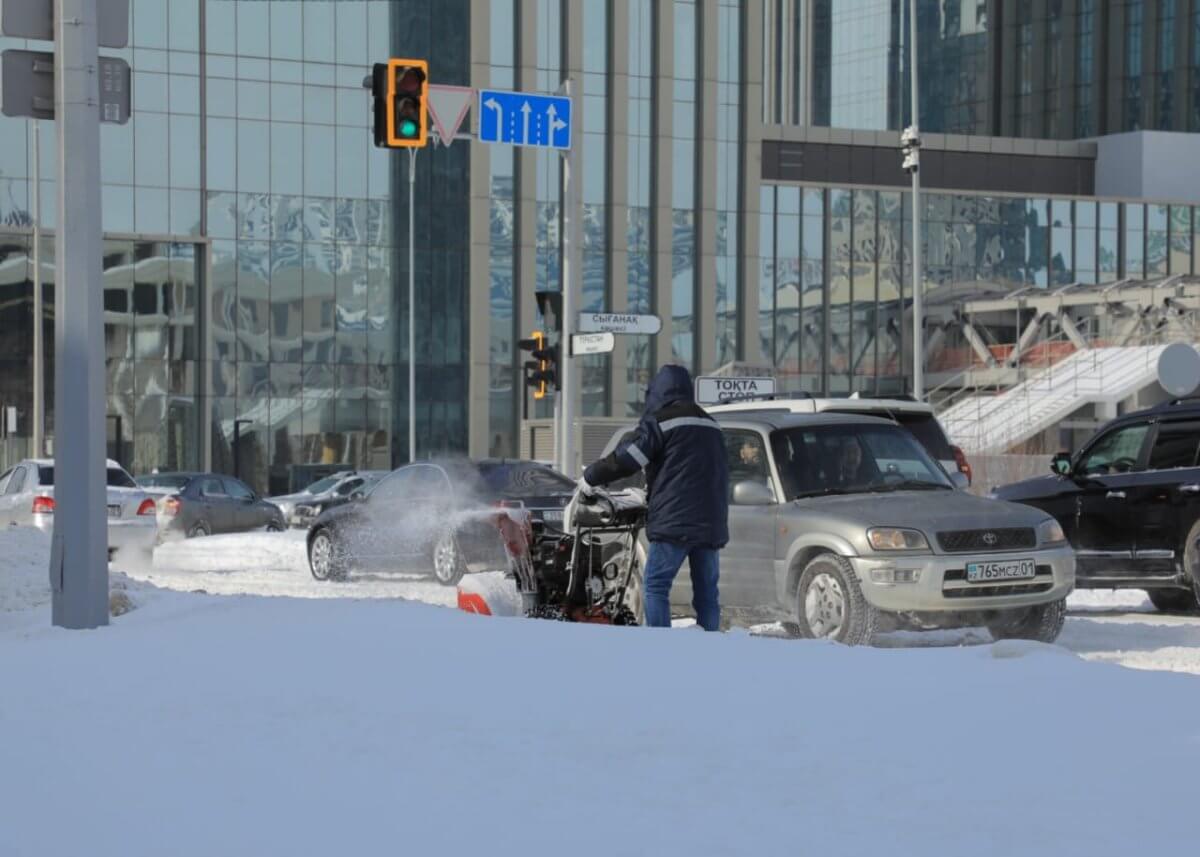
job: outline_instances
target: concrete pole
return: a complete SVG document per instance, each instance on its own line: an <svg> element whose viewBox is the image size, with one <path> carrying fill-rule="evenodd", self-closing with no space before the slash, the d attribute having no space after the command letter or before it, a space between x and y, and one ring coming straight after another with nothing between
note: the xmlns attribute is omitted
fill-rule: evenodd
<svg viewBox="0 0 1200 857"><path fill-rule="evenodd" d="M34 153L33 168L34 187L32 196L33 218L33 348L32 457L39 458L45 454L44 435L44 317L41 250L40 121L33 120Z"/></svg>
<svg viewBox="0 0 1200 857"><path fill-rule="evenodd" d="M415 243L414 239L415 207L415 163L418 149L414 147L409 147L408 176L409 195L408 208L408 336L409 388L408 405L409 463L417 461L416 427L415 362L416 358L415 339Z"/></svg>
<svg viewBox="0 0 1200 857"><path fill-rule="evenodd" d="M103 339L101 188L100 184L98 54L96 4L90 0L55 0L55 109L57 140L57 211L55 335L56 350L55 519L50 567L53 624L67 628L94 628L108 623L108 597L105 422L106 387Z"/></svg>
<svg viewBox="0 0 1200 857"><path fill-rule="evenodd" d="M924 398L923 356L923 301L920 176L919 164L912 172L912 210L913 232L912 236L913 328L913 397L919 401ZM919 140L919 112L917 0L910 0L909 6L910 20L910 49L912 127Z"/></svg>
<svg viewBox="0 0 1200 857"><path fill-rule="evenodd" d="M559 395L562 401L561 416L560 470L568 477L575 478L573 423L575 418L575 375L570 346L574 316L573 295L575 288L571 278L580 278L582 239L579 231L582 224L581 177L577 169L577 154L583 138L578 126L583 112L572 104L571 146L562 156L562 255L561 259L562 315L559 362ZM561 92L571 98L571 80L563 81Z"/></svg>

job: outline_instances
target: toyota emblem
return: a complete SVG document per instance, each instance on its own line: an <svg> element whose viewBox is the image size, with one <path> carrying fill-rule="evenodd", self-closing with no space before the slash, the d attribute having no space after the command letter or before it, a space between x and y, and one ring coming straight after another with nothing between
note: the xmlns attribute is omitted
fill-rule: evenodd
<svg viewBox="0 0 1200 857"><path fill-rule="evenodd" d="M992 546L996 545L998 541L998 537L996 533L992 532L985 532L981 538L985 545Z"/></svg>

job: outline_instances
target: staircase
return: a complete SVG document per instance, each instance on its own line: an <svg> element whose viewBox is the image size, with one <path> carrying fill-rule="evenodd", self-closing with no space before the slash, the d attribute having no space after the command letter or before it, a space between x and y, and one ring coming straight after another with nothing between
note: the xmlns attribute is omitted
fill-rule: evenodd
<svg viewBox="0 0 1200 857"><path fill-rule="evenodd" d="M1088 404L1120 402L1156 381L1158 358L1166 345L1141 345L1128 347L1097 347L1079 351L1012 388L995 394L976 393L956 401L938 415L951 440L969 454L999 454L1045 431Z"/></svg>

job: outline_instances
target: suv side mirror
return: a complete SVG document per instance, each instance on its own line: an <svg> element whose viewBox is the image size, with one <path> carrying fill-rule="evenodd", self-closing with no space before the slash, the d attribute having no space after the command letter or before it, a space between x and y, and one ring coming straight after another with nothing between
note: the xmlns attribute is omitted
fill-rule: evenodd
<svg viewBox="0 0 1200 857"><path fill-rule="evenodd" d="M1061 476L1066 476L1071 473L1072 465L1070 453L1060 452L1053 457L1051 463L1051 468L1054 473Z"/></svg>
<svg viewBox="0 0 1200 857"><path fill-rule="evenodd" d="M768 485L756 480L744 480L735 484L733 491L733 504L744 506L759 506L770 505L775 502L773 493Z"/></svg>
<svg viewBox="0 0 1200 857"><path fill-rule="evenodd" d="M360 489L351 493L349 497L350 501L355 502L359 502L365 498L365 492Z"/></svg>
<svg viewBox="0 0 1200 857"><path fill-rule="evenodd" d="M970 488L970 481L965 473L957 470L950 474L950 479L957 490L966 491Z"/></svg>

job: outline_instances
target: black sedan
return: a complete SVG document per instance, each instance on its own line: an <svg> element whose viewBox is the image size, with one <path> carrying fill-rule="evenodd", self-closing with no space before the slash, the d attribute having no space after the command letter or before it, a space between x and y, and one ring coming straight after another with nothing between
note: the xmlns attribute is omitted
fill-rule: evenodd
<svg viewBox="0 0 1200 857"><path fill-rule="evenodd" d="M492 518L501 502L521 502L534 520L556 525L562 522L563 511L574 491L574 482L546 466L532 461L487 459L434 464L418 463L395 470L356 501L324 511L313 524L308 535L308 553L311 572L317 580L342 580L352 571L389 571L428 574L444 585L455 585L467 571L505 568L504 551Z"/></svg>
<svg viewBox="0 0 1200 857"><path fill-rule="evenodd" d="M193 537L240 532L262 528L272 531L285 530L283 515L278 507L262 499L246 484L232 477L213 473L160 473L142 477L136 480L139 486L157 500L157 515L160 539L175 536Z"/></svg>

